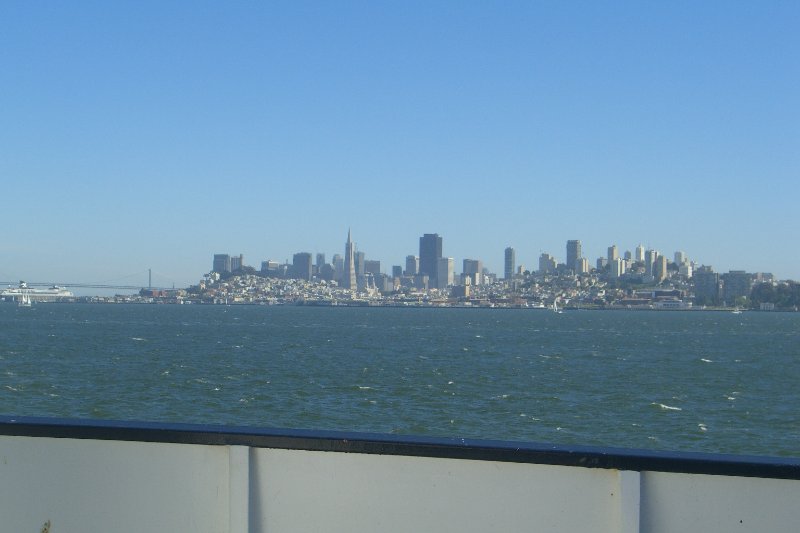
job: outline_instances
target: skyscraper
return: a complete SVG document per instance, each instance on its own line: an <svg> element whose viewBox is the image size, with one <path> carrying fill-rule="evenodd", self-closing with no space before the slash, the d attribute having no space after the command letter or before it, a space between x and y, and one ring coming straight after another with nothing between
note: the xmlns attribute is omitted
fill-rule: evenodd
<svg viewBox="0 0 800 533"><path fill-rule="evenodd" d="M645 249L643 245L639 244L635 249L634 260L637 262L644 262L645 260Z"/></svg>
<svg viewBox="0 0 800 533"><path fill-rule="evenodd" d="M618 249L616 245L611 245L613 246L608 247L607 254L608 264L613 265L615 261L619 258L619 254Z"/></svg>
<svg viewBox="0 0 800 533"><path fill-rule="evenodd" d="M406 265L405 276L416 276L419 272L419 257L412 255L408 255L406 258Z"/></svg>
<svg viewBox="0 0 800 533"><path fill-rule="evenodd" d="M299 279L307 281L311 281L312 277L312 253L304 252L293 254L292 275L293 279Z"/></svg>
<svg viewBox="0 0 800 533"><path fill-rule="evenodd" d="M437 234L425 234L420 238L419 245L420 250L419 253L420 260L419 273L423 275L428 275L431 280L437 279L438 260L442 258L442 238Z"/></svg>
<svg viewBox="0 0 800 533"><path fill-rule="evenodd" d="M222 274L222 273L231 272L231 260L230 255L226 254L215 254L213 260L213 264L212 271Z"/></svg>
<svg viewBox="0 0 800 533"><path fill-rule="evenodd" d="M570 270L575 270L576 266L577 260L582 257L581 244L581 240L568 240L566 250L566 268Z"/></svg>
<svg viewBox="0 0 800 533"><path fill-rule="evenodd" d="M515 249L511 247L507 247L505 250L504 273L504 279L511 280L513 277L515 269Z"/></svg>
<svg viewBox="0 0 800 533"><path fill-rule="evenodd" d="M341 286L346 289L357 290L357 285L355 269L355 247L351 239L351 232L349 228L348 232L348 236L345 248L345 255L343 268L343 272L341 278Z"/></svg>
<svg viewBox="0 0 800 533"><path fill-rule="evenodd" d="M443 289L454 284L454 258L440 258L437 262L437 267L436 288Z"/></svg>

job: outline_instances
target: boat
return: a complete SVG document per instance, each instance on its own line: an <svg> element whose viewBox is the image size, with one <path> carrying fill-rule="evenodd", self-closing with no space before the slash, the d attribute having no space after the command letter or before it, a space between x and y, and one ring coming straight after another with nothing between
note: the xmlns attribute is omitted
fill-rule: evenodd
<svg viewBox="0 0 800 533"><path fill-rule="evenodd" d="M21 297L18 302L18 306L21 307L31 307L32 303L30 297L29 290L25 289L23 289L21 295Z"/></svg>
<svg viewBox="0 0 800 533"><path fill-rule="evenodd" d="M0 290L0 300L9 301L16 301L18 305L26 307L30 305L23 304L23 301L34 302L50 302L73 298L74 294L70 291L57 285L53 285L46 289L31 288L25 281L21 281L17 287L10 287Z"/></svg>
<svg viewBox="0 0 800 533"><path fill-rule="evenodd" d="M733 314L742 314L743 311L741 309L737 308L730 312Z"/></svg>
<svg viewBox="0 0 800 533"><path fill-rule="evenodd" d="M554 300L553 303L552 307L552 311L557 314L561 314L564 312L558 307L557 302L557 300Z"/></svg>

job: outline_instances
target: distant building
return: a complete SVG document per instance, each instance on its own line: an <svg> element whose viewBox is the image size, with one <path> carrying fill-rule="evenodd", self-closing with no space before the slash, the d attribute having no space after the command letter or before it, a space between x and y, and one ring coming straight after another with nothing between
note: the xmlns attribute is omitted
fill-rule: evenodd
<svg viewBox="0 0 800 533"><path fill-rule="evenodd" d="M230 259L230 272L236 272L241 270L244 265L244 259L242 253L238 256L232 256Z"/></svg>
<svg viewBox="0 0 800 533"><path fill-rule="evenodd" d="M340 277L340 284L344 289L357 290L357 280L355 268L355 246L351 238L351 233L348 229L348 236L345 248L345 254L343 262L342 273Z"/></svg>
<svg viewBox="0 0 800 533"><path fill-rule="evenodd" d="M325 258L325 254L323 253L317 253L316 256L316 265L318 272L324 264L326 264Z"/></svg>
<svg viewBox="0 0 800 533"><path fill-rule="evenodd" d="M411 255L406 256L406 260L405 275L408 276L416 276L419 272L419 257Z"/></svg>
<svg viewBox="0 0 800 533"><path fill-rule="evenodd" d="M312 253L302 252L294 254L292 266L292 278L308 281L311 281L312 277Z"/></svg>
<svg viewBox="0 0 800 533"><path fill-rule="evenodd" d="M262 261L261 266L261 272L265 274L273 275L277 275L279 268L279 262L271 260L266 261Z"/></svg>
<svg viewBox="0 0 800 533"><path fill-rule="evenodd" d="M647 250L644 255L645 265L647 275L655 277L654 269L656 261L659 255L659 252L654 250Z"/></svg>
<svg viewBox="0 0 800 533"><path fill-rule="evenodd" d="M695 301L695 305L718 305L720 300L720 281L719 274L714 272L713 268L709 266L702 266L694 272L692 279L694 284Z"/></svg>
<svg viewBox="0 0 800 533"><path fill-rule="evenodd" d="M342 255L338 254L334 254L332 258L332 262L334 271L334 280L339 281L341 280L341 277L344 270L344 259Z"/></svg>
<svg viewBox="0 0 800 533"><path fill-rule="evenodd" d="M675 264L679 266L687 262L687 257L684 251L676 251L674 254L674 260Z"/></svg>
<svg viewBox="0 0 800 533"><path fill-rule="evenodd" d="M539 274L550 274L555 272L557 267L557 263L554 257L546 253L542 253L539 258Z"/></svg>
<svg viewBox="0 0 800 533"><path fill-rule="evenodd" d="M642 244L639 244L635 249L634 258L635 262L645 262L645 249Z"/></svg>
<svg viewBox="0 0 800 533"><path fill-rule="evenodd" d="M665 280L668 276L668 264L666 256L660 255L656 259L653 268L653 277L657 284Z"/></svg>
<svg viewBox="0 0 800 533"><path fill-rule="evenodd" d="M577 260L582 257L581 240L568 240L566 247L566 265L568 269L575 269Z"/></svg>
<svg viewBox="0 0 800 533"><path fill-rule="evenodd" d="M509 280L513 279L515 268L515 249L511 247L507 247L505 250L504 259L504 279Z"/></svg>
<svg viewBox="0 0 800 533"><path fill-rule="evenodd" d="M483 270L482 262L480 260L470 259L464 259L462 272L471 279L471 285L480 285L482 276Z"/></svg>
<svg viewBox="0 0 800 533"><path fill-rule="evenodd" d="M612 265L612 268L617 259L619 259L619 254L618 249L616 245L613 245L607 248L607 258L609 265Z"/></svg>
<svg viewBox="0 0 800 533"><path fill-rule="evenodd" d="M212 271L219 273L227 273L232 271L231 264L231 260L230 255L226 254L215 254L213 258L213 264Z"/></svg>
<svg viewBox="0 0 800 533"><path fill-rule="evenodd" d="M392 268L392 277L395 278L399 278L403 276L403 270L402 266L398 265L393 265Z"/></svg>
<svg viewBox="0 0 800 533"><path fill-rule="evenodd" d="M575 267L575 273L579 275L589 273L590 270L588 258L582 257L577 259Z"/></svg>
<svg viewBox="0 0 800 533"><path fill-rule="evenodd" d="M449 257L443 257L438 260L437 265L437 271L435 283L437 288L443 289L454 284L454 259Z"/></svg>
<svg viewBox="0 0 800 533"><path fill-rule="evenodd" d="M618 257L616 257L613 262L610 262L611 268L611 276L615 278L621 277L626 271L626 264L625 260Z"/></svg>
<svg viewBox="0 0 800 533"><path fill-rule="evenodd" d="M370 273L376 276L381 273L381 264L379 260L364 260L364 273Z"/></svg>
<svg viewBox="0 0 800 533"><path fill-rule="evenodd" d="M608 265L608 261L606 257L599 257L596 262L596 269L599 271L604 271Z"/></svg>
<svg viewBox="0 0 800 533"><path fill-rule="evenodd" d="M437 286L435 282L437 275L438 265L439 261L442 257L442 238L437 234L425 234L420 238L419 245L419 273L423 275L428 275L432 282Z"/></svg>
<svg viewBox="0 0 800 533"><path fill-rule="evenodd" d="M744 271L730 271L720 276L723 283L723 298L727 306L735 305L738 298L749 298L753 284L754 276Z"/></svg>
<svg viewBox="0 0 800 533"><path fill-rule="evenodd" d="M355 253L355 266L356 276L359 277L364 276L366 272L365 267L365 253L360 251Z"/></svg>
<svg viewBox="0 0 800 533"><path fill-rule="evenodd" d="M626 251L624 254L624 258L629 264L632 263L633 259L633 256L631 252L630 251Z"/></svg>

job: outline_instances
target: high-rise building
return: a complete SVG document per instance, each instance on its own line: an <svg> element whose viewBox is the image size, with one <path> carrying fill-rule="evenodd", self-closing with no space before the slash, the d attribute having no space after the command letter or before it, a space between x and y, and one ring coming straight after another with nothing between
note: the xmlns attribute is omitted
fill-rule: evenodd
<svg viewBox="0 0 800 533"><path fill-rule="evenodd" d="M230 272L236 272L241 270L244 265L244 259L242 253L238 256L232 256L230 259Z"/></svg>
<svg viewBox="0 0 800 533"><path fill-rule="evenodd" d="M754 275L741 271L730 271L720 276L723 282L723 298L726 305L731 306L736 305L739 298L749 298L754 280Z"/></svg>
<svg viewBox="0 0 800 533"><path fill-rule="evenodd" d="M607 248L607 255L608 263L613 266L614 262L619 258L619 254L618 249L616 245L613 245Z"/></svg>
<svg viewBox="0 0 800 533"><path fill-rule="evenodd" d="M393 265L392 268L392 277L394 278L398 278L402 277L403 273L403 271L402 266L398 265Z"/></svg>
<svg viewBox="0 0 800 533"><path fill-rule="evenodd" d="M292 273L292 278L299 279L307 281L311 281L312 277L312 254L307 252L302 252L293 254Z"/></svg>
<svg viewBox="0 0 800 533"><path fill-rule="evenodd" d="M645 250L644 245L640 244L635 248L635 252L634 257L635 262L644 262L645 260Z"/></svg>
<svg viewBox="0 0 800 533"><path fill-rule="evenodd" d="M709 266L702 266L695 271L692 280L694 284L695 302L696 305L718 305L720 297L720 281L719 274L714 272L713 268Z"/></svg>
<svg viewBox="0 0 800 533"><path fill-rule="evenodd" d="M366 261L364 252L357 251L354 256L356 275L358 277L364 276L366 272L365 267L365 261Z"/></svg>
<svg viewBox="0 0 800 533"><path fill-rule="evenodd" d="M644 254L644 259L646 271L646 274L650 276L655 276L654 269L656 261L659 256L659 252L655 250L647 250Z"/></svg>
<svg viewBox="0 0 800 533"><path fill-rule="evenodd" d="M589 263L588 258L582 257L576 260L576 266L575 273L579 275L581 274L585 274L589 273Z"/></svg>
<svg viewBox="0 0 800 533"><path fill-rule="evenodd" d="M316 266L318 271L324 264L326 264L325 258L325 254L323 253L317 253L316 256Z"/></svg>
<svg viewBox="0 0 800 533"><path fill-rule="evenodd" d="M408 276L416 276L419 272L419 257L411 255L406 256L406 260L405 275Z"/></svg>
<svg viewBox="0 0 800 533"><path fill-rule="evenodd" d="M232 271L231 266L231 257L227 254L215 254L213 258L213 264L212 271L220 274L230 272Z"/></svg>
<svg viewBox="0 0 800 533"><path fill-rule="evenodd" d="M437 234L425 234L420 238L419 245L420 250L419 253L419 273L423 275L428 275L434 286L439 286L435 282L437 275L439 258L442 259L442 238Z"/></svg>
<svg viewBox="0 0 800 533"><path fill-rule="evenodd" d="M471 279L471 285L480 285L483 272L483 268L481 260L469 259L464 259L462 272Z"/></svg>
<svg viewBox="0 0 800 533"><path fill-rule="evenodd" d="M659 283L663 281L667 278L668 274L668 264L666 256L662 255L658 255L655 260L653 267L653 276L656 282Z"/></svg>
<svg viewBox="0 0 800 533"><path fill-rule="evenodd" d="M444 289L449 286L453 285L454 281L454 259L449 257L441 257L437 262L436 287L440 289Z"/></svg>
<svg viewBox="0 0 800 533"><path fill-rule="evenodd" d="M515 249L511 247L507 247L505 250L504 263L504 279L509 280L513 279L515 268Z"/></svg>
<svg viewBox="0 0 800 533"><path fill-rule="evenodd" d="M582 257L581 242L580 240L568 240L566 248L566 265L567 269L572 270L576 269L576 263L578 259Z"/></svg>
<svg viewBox="0 0 800 533"><path fill-rule="evenodd" d="M364 260L364 269L365 273L371 273L376 276L381 273L381 266L379 260Z"/></svg>
<svg viewBox="0 0 800 533"><path fill-rule="evenodd" d="M599 257L596 261L596 267L598 271L604 271L607 266L608 266L608 262L607 257Z"/></svg>
<svg viewBox="0 0 800 533"><path fill-rule="evenodd" d="M611 268L611 276L617 278L621 277L626 271L626 263L624 259L616 257L613 262L610 262Z"/></svg>
<svg viewBox="0 0 800 533"><path fill-rule="evenodd" d="M345 254L341 278L341 287L352 290L357 290L357 281L355 267L355 246L351 238L351 231L348 229L348 236L345 248Z"/></svg>
<svg viewBox="0 0 800 533"><path fill-rule="evenodd" d="M676 251L674 255L674 262L679 266L687 262L687 258L685 252L681 251Z"/></svg>
<svg viewBox="0 0 800 533"><path fill-rule="evenodd" d="M557 267L557 263L554 257L546 253L541 253L539 260L539 274L546 274L555 272Z"/></svg>

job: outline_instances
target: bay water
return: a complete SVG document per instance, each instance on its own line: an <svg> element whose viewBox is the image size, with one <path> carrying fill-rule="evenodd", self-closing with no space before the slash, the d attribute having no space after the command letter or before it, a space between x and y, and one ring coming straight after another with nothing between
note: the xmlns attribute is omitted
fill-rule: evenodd
<svg viewBox="0 0 800 533"><path fill-rule="evenodd" d="M596 311L568 311L560 315L545 310L417 308L316 308L312 307L67 304L37 304L28 310L4 303L0 307L0 415L155 421L371 432L777 456L800 456L800 313Z"/></svg>

